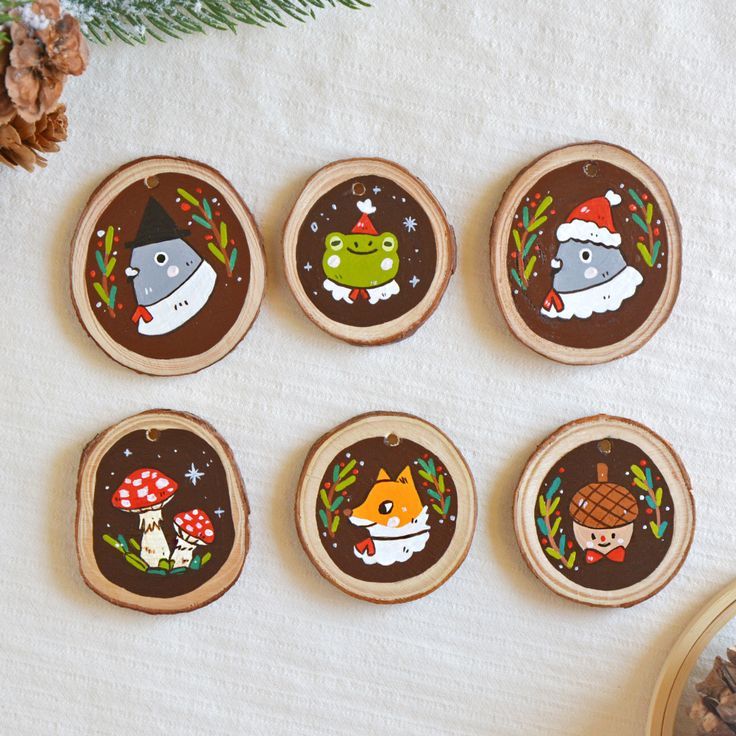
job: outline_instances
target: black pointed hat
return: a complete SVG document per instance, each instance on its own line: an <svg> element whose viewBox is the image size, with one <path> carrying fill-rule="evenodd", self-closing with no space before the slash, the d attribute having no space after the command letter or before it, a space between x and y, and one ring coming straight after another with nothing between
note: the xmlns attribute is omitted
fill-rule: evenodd
<svg viewBox="0 0 736 736"><path fill-rule="evenodd" d="M177 228L175 223L162 206L154 197L150 197L143 214L136 237L133 241L126 243L127 248L132 248L189 236L191 231Z"/></svg>

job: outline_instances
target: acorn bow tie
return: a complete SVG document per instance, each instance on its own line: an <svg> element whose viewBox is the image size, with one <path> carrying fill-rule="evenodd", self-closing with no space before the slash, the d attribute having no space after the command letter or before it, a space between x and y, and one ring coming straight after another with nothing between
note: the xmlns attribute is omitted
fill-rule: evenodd
<svg viewBox="0 0 736 736"><path fill-rule="evenodd" d="M623 546L618 546L606 554L603 554L595 550L586 550L586 562L590 564L595 564L605 557L608 560L619 563L624 562L626 551Z"/></svg>

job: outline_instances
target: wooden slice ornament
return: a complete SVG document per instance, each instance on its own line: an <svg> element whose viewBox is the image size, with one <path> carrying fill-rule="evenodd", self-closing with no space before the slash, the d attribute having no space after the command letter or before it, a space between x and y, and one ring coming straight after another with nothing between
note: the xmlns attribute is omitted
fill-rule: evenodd
<svg viewBox="0 0 736 736"><path fill-rule="evenodd" d="M475 527L477 506L473 477L460 451L445 434L429 423L410 414L380 413L365 414L346 422L318 440L308 454L300 477L295 506L296 525L303 548L321 575L348 594L376 603L398 603L422 597L443 584L459 567L468 553Z"/></svg>
<svg viewBox="0 0 736 736"><path fill-rule="evenodd" d="M321 169L308 180L285 225L283 243L287 281L300 307L313 322L332 335L356 345L375 345L393 342L411 335L437 308L455 268L456 252L454 234L439 203L427 186L398 164L375 157L334 162Z"/></svg>
<svg viewBox="0 0 736 736"><path fill-rule="evenodd" d="M670 650L657 682L650 706L645 735L650 736L673 736L681 698L691 674L704 650L719 631L736 617L736 581L716 595L686 628ZM705 714L701 724L710 727L708 731L702 730L697 733L711 733L717 736L736 732L736 725L729 726L722 723L720 718L710 718ZM735 671L733 650L729 650L729 675ZM729 694L736 689L736 682L731 681L728 690ZM730 695L728 705L732 713L734 696ZM716 712L720 704L716 698L712 704ZM697 695L693 692L693 700Z"/></svg>
<svg viewBox="0 0 736 736"><path fill-rule="evenodd" d="M679 289L681 265L681 238L678 218L666 187L653 170L626 149L596 142L567 146L544 155L521 172L506 191L494 217L490 240L492 280L499 307L511 331L520 341L542 355L566 364L597 364L620 358L641 348L665 322L674 305Z"/></svg>
<svg viewBox="0 0 736 736"><path fill-rule="evenodd" d="M695 513L689 478L676 452L660 437L645 426L628 419L601 415L577 420L561 427L541 444L525 466L514 499L514 525L521 553L533 573L553 591L574 601L595 606L630 607L658 593L679 570L688 553L694 533Z"/></svg>
<svg viewBox="0 0 736 736"><path fill-rule="evenodd" d="M248 547L248 508L243 482L229 446L211 426L195 415L156 409L130 417L96 436L83 451L78 474L76 536L81 575L92 590L112 603L150 613L176 613L196 609L217 599L234 584L241 573Z"/></svg>
<svg viewBox="0 0 736 736"><path fill-rule="evenodd" d="M210 166L183 158L153 157L132 161L109 176L90 197L74 233L71 252L71 292L76 313L85 330L110 357L135 371L155 375L176 375L195 372L223 358L244 336L259 312L265 285L265 259L258 227L241 197L227 180Z"/></svg>

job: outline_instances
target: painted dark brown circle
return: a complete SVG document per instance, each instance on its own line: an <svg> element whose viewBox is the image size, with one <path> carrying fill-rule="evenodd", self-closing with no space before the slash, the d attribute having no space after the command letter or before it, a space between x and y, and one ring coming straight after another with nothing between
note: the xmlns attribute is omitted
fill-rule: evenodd
<svg viewBox="0 0 736 736"><path fill-rule="evenodd" d="M661 208L649 189L638 179L622 168L604 160L575 161L545 174L529 189L517 204L514 214L512 231L508 233L506 256L506 273L515 308L528 327L541 337L559 345L575 348L591 349L612 345L624 340L642 326L655 308L665 287L669 265L668 232ZM620 252L627 265L637 270L643 279L632 296L625 299L617 310L593 314L589 317L565 319L544 316L541 310L553 284L551 261L555 258L559 244L556 235L558 227L565 222L573 210L591 198L603 197L609 189L621 196L622 202L612 208L613 223L621 238ZM547 197L552 197L552 202L541 215L548 219L530 232L524 224L525 208L529 225L533 227L536 210ZM523 249L533 235L537 236L521 265L514 229L518 232ZM656 262L648 265L638 245L640 240L651 253L659 240ZM537 258L526 280L521 274L533 257ZM647 228L645 233L633 216L638 216ZM652 204L651 222L647 223L647 207ZM643 206L639 205L632 192L636 194Z"/></svg>
<svg viewBox="0 0 736 736"><path fill-rule="evenodd" d="M93 506L93 548L96 565L107 580L133 593L154 598L170 598L192 592L216 575L228 558L234 544L235 536L226 471L217 453L204 439L189 431L178 429L161 429L156 440L148 439L146 431L142 429L127 434L110 447L101 460L96 472ZM211 544L197 547L194 554L201 557L208 552L212 555L208 562L198 570L189 569L181 574L161 575L141 571L127 562L123 554L106 542L103 535L117 538L121 534L130 546L130 537L140 543L139 517L137 513L121 511L113 506L111 498L126 476L141 468L157 469L178 483L178 489L162 510L163 518L162 529L173 552L175 544L174 519L176 514L196 509L204 511L212 522L215 538ZM204 474L193 482L191 471L192 466Z"/></svg>
<svg viewBox="0 0 736 736"><path fill-rule="evenodd" d="M173 172L162 172L153 177L143 177L119 191L95 224L88 245L84 271L87 297L99 324L115 342L140 355L161 360L192 357L203 353L217 345L237 321L247 296L251 268L250 247L260 247L248 242L243 228L223 194L210 184L192 175ZM179 229L191 233L181 238L214 270L216 277L213 291L202 308L193 316L174 330L161 335L141 335L133 319L138 306L132 282L124 273L130 262L132 249L125 244L134 242L151 196L157 201ZM229 256L237 248L237 254L231 276L222 261L215 256L210 247L220 235L220 223L226 223ZM101 254L104 263L106 234L109 227L113 228L115 241L107 260L115 256L116 262L109 279L103 281L97 253ZM185 189L202 205L207 200L215 230L211 229L194 219L194 215L207 222L207 212L189 203L179 194L178 189ZM96 290L95 283L100 284L106 293L116 287L114 310L110 310Z"/></svg>
<svg viewBox="0 0 736 736"><path fill-rule="evenodd" d="M330 558L342 571L359 580L371 582L391 583L409 579L426 571L445 554L455 533L458 501L454 482L442 459L431 453L414 441L403 438L394 446L382 436L363 439L345 448L329 463L321 480L319 493L315 505L315 515L322 545ZM366 527L356 526L349 521L352 511L362 505L373 491L379 504L386 499L378 499L386 486L376 483L380 470L385 470L391 480L395 481L407 466L422 505L426 506L428 515L429 537L423 549L415 552L405 561L397 561L389 565L367 564L353 551L372 536ZM352 476L356 480L341 492L336 491L337 485ZM444 493L438 493L439 475L443 475ZM344 499L332 513L326 503L332 507L340 496ZM335 530L331 531L335 518L340 519ZM340 478L346 467L350 468L344 478ZM426 473L437 481L424 477L419 473ZM378 518L391 518L390 512ZM385 496L391 499L390 490Z"/></svg>
<svg viewBox="0 0 736 736"><path fill-rule="evenodd" d="M665 557L670 547L676 521L674 505L666 480L651 458L636 445L620 439L602 437L596 440L584 443L562 457L549 469L538 492L548 506L559 498L555 511L547 519L542 513L538 499L534 510L538 541L548 563L569 580L588 589L606 591L623 589L638 583L653 574ZM633 533L622 562L611 561L607 556L593 563L586 562L586 550L579 545L575 538L570 506L577 492L590 484L597 484L597 466L600 462L608 466L608 481L629 491L636 501L638 514L633 524ZM656 499L636 484L632 465L650 473L655 495L658 488L662 489L660 504L656 509ZM560 560L548 553L550 548L558 550L564 545L565 559ZM549 530L559 517L560 523L552 541L542 529ZM650 524L655 523L659 512L659 529L665 530L658 539ZM567 565L573 552L576 556L572 568ZM547 501L547 496L553 487L559 488ZM614 544L608 550L615 549L615 539L606 541Z"/></svg>
<svg viewBox="0 0 736 736"><path fill-rule="evenodd" d="M419 203L404 189L388 178L371 175L350 178L330 190L318 199L300 225L296 249L296 266L299 279L306 295L317 309L330 319L349 326L366 327L387 323L405 314L418 305L428 292L437 267L437 245L429 217ZM359 292L351 305L344 300L337 301L324 285L326 275L322 267L326 236L334 231L349 235L362 215L356 204L369 198L377 211L369 216L377 233L391 232L398 240L399 268L395 278L400 291L387 299L372 304Z"/></svg>

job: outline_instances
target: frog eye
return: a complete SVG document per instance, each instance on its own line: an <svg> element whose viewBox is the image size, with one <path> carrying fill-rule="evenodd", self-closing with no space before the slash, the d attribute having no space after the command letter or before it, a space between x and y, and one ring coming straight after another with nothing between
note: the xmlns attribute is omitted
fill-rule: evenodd
<svg viewBox="0 0 736 736"><path fill-rule="evenodd" d="M344 245L343 240L341 236L337 234L332 234L327 236L326 241L327 246L333 251L337 251L341 249Z"/></svg>
<svg viewBox="0 0 736 736"><path fill-rule="evenodd" d="M397 246L397 242L395 237L390 234L385 234L382 239L382 244L381 246L384 251L389 252L395 250Z"/></svg>
<svg viewBox="0 0 736 736"><path fill-rule="evenodd" d="M154 259L157 264L161 266L165 265L168 261L168 254L162 251L160 251L155 254Z"/></svg>

